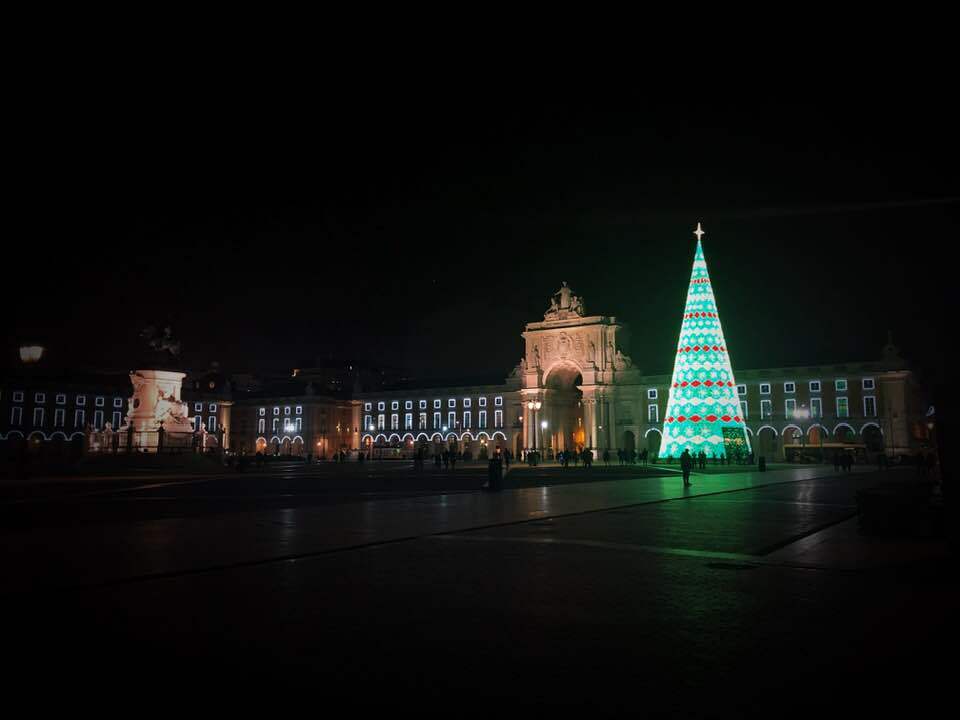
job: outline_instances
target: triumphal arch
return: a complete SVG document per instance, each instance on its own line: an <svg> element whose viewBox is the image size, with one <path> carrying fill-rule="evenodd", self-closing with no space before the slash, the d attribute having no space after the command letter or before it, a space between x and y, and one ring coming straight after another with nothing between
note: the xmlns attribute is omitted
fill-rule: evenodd
<svg viewBox="0 0 960 720"><path fill-rule="evenodd" d="M601 449L623 447L617 432L617 408L632 407L634 399L625 386L638 385L640 374L623 350L627 343L627 328L612 316L586 315L583 300L563 281L561 288L552 296L543 321L528 323L522 335L525 341L525 354L520 363L521 387L521 407L523 414L523 445L527 448L551 448L556 451L585 447Z"/></svg>

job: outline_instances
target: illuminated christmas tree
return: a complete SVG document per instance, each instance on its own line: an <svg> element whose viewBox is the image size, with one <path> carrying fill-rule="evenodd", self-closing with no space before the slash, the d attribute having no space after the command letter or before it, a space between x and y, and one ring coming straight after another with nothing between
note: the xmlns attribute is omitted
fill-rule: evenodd
<svg viewBox="0 0 960 720"><path fill-rule="evenodd" d="M701 243L702 232L699 222L695 234L698 239L664 422L664 429L659 458L678 457L687 448L693 456L704 451L708 458L723 455L730 457L751 452L746 432L728 349L725 341Z"/></svg>

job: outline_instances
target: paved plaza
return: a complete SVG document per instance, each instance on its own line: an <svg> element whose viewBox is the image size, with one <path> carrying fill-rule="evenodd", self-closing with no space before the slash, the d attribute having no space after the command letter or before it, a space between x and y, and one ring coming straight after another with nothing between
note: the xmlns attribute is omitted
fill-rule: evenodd
<svg viewBox="0 0 960 720"><path fill-rule="evenodd" d="M69 479L1 487L3 601L10 626L5 645L18 661L9 678L21 688L42 678L68 684L107 678L128 688L149 689L160 680L170 693L246 683L260 691L283 685L306 686L321 699L443 710L455 701L460 707L589 704L598 710L661 711L677 715L769 715L773 707L822 712L824 705L854 698L865 708L913 701L916 711L935 702L951 666L936 661L936 652L954 647L960 591L942 541L870 538L857 533L856 490L913 478L907 471L837 473L825 466L697 473L685 491L675 468L514 468L500 493L483 492L484 466L458 468L454 473L414 473L404 463L365 467L278 466L259 473Z"/></svg>

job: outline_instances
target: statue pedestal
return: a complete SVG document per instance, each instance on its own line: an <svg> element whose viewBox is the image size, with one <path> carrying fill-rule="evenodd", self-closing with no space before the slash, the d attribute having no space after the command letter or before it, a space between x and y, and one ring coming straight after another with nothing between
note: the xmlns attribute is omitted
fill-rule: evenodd
<svg viewBox="0 0 960 720"><path fill-rule="evenodd" d="M181 372L162 370L137 370L130 373L133 391L124 425L119 432L132 434L132 448L138 451L156 452L161 445L161 426L163 430L162 445L163 450L177 448L189 450L192 446L193 428L188 416L188 406L180 397L182 382L186 374Z"/></svg>

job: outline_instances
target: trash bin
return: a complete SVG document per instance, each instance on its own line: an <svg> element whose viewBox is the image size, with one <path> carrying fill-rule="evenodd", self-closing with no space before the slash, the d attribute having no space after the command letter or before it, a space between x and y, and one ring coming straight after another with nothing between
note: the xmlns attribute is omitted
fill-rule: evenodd
<svg viewBox="0 0 960 720"><path fill-rule="evenodd" d="M759 456L758 461L758 470L761 472L766 471L766 463L765 456Z"/></svg>
<svg viewBox="0 0 960 720"><path fill-rule="evenodd" d="M502 489L502 463L500 457L494 457L489 460L488 465L488 490L493 491L498 491Z"/></svg>

